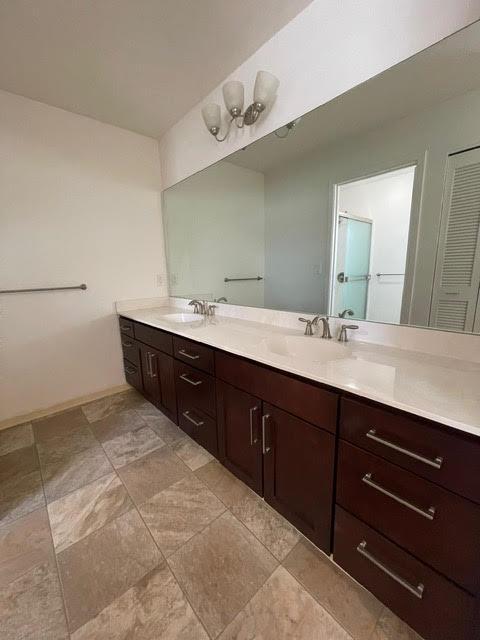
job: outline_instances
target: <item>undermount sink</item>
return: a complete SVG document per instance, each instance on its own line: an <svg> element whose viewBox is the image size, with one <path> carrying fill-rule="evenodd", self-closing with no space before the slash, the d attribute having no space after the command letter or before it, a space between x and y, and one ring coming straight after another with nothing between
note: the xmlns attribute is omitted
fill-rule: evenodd
<svg viewBox="0 0 480 640"><path fill-rule="evenodd" d="M202 316L197 314L189 313L173 313L167 314L161 316L162 319L168 322L177 323L181 323L179 324L186 323L197 322L202 321Z"/></svg>
<svg viewBox="0 0 480 640"><path fill-rule="evenodd" d="M326 362L332 360L337 360L351 357L352 353L350 346L341 343L325 340L317 337L299 336L278 336L267 339L265 345L268 350L278 355L297 358L314 362Z"/></svg>

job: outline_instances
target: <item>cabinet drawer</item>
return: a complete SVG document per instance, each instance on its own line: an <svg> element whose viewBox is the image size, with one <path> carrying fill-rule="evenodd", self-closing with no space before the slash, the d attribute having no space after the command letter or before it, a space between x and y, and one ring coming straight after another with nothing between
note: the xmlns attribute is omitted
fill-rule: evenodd
<svg viewBox="0 0 480 640"><path fill-rule="evenodd" d="M175 375L177 394L178 399L192 407L209 414L215 417L215 383L214 378L187 365L175 360Z"/></svg>
<svg viewBox="0 0 480 640"><path fill-rule="evenodd" d="M340 437L381 456L425 478L443 486L480 504L480 474L473 471L480 468L480 438L476 439L465 434L452 433L445 427L437 426L432 423L353 400L344 398L341 403L340 422Z"/></svg>
<svg viewBox="0 0 480 640"><path fill-rule="evenodd" d="M128 335L121 334L121 344L124 358L137 367L140 368L141 359L140 352L140 344Z"/></svg>
<svg viewBox="0 0 480 640"><path fill-rule="evenodd" d="M135 323L134 329L135 337L136 339L165 353L172 355L173 353L173 346L172 335L159 329L156 329L152 327L138 323Z"/></svg>
<svg viewBox="0 0 480 640"><path fill-rule="evenodd" d="M134 333L134 324L131 320L121 317L120 316L119 321L120 332L133 337Z"/></svg>
<svg viewBox="0 0 480 640"><path fill-rule="evenodd" d="M143 388L141 370L140 364L136 365L128 361L124 360L124 365L126 382L141 392Z"/></svg>
<svg viewBox="0 0 480 640"><path fill-rule="evenodd" d="M336 429L336 420L338 395L314 385L252 363L237 357L220 352L216 352L216 373L217 377L259 398L315 425L334 433Z"/></svg>
<svg viewBox="0 0 480 640"><path fill-rule="evenodd" d="M354 514L420 559L473 593L480 591L480 510L479 506L374 455L363 451L341 440L338 455L337 480L337 503Z"/></svg>
<svg viewBox="0 0 480 640"><path fill-rule="evenodd" d="M174 357L196 368L204 371L213 374L214 370L214 351L210 347L182 338L174 337Z"/></svg>
<svg viewBox="0 0 480 640"><path fill-rule="evenodd" d="M427 640L473 640L475 636L475 598L441 576L354 517L337 506L335 520L334 557L335 561Z"/></svg>
<svg viewBox="0 0 480 640"><path fill-rule="evenodd" d="M217 430L216 420L198 409L193 407L182 399L180 399L178 416L179 420L179 426L191 437L213 455L218 457Z"/></svg>

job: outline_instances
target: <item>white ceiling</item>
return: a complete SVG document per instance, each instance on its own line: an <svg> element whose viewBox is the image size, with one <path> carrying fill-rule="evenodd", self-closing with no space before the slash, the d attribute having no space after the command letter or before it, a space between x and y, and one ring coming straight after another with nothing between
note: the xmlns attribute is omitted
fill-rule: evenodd
<svg viewBox="0 0 480 640"><path fill-rule="evenodd" d="M294 131L285 139L281 140L271 134L228 157L228 161L254 170L264 172L315 149L324 148L345 138L378 128L388 123L433 106L456 95L480 88L480 21L460 31L309 113L299 123Z"/></svg>
<svg viewBox="0 0 480 640"><path fill-rule="evenodd" d="M158 137L207 94L248 57L309 4L310 0L243 0L239 3L225 0L0 0L0 88L17 94L147 135Z"/></svg>

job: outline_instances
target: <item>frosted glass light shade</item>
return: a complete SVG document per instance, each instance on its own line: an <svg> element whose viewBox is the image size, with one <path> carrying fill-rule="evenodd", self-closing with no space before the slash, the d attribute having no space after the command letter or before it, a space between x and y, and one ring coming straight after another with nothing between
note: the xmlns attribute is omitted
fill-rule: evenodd
<svg viewBox="0 0 480 640"><path fill-rule="evenodd" d="M275 97L279 84L279 80L272 74L266 71L259 71L256 77L254 89L254 102L266 105Z"/></svg>
<svg viewBox="0 0 480 640"><path fill-rule="evenodd" d="M202 114L205 124L210 132L212 128L220 129L221 119L220 106L214 103L210 103L205 105L202 109Z"/></svg>
<svg viewBox="0 0 480 640"><path fill-rule="evenodd" d="M226 107L229 113L236 111L239 115L243 109L244 101L244 85L239 81L233 80L223 84L223 95Z"/></svg>

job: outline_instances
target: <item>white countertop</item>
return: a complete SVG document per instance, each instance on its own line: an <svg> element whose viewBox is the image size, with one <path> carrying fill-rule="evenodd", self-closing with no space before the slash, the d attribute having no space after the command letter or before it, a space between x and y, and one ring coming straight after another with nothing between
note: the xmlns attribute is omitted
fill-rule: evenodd
<svg viewBox="0 0 480 640"><path fill-rule="evenodd" d="M317 335L311 337L303 336L302 329L296 330L229 317L217 316L213 318L198 317L198 321L182 324L169 321L162 316L174 313L185 313L185 309L177 309L170 307L157 307L148 309L122 310L120 315L276 368L421 416L480 437L480 364L464 360L436 356L353 340L346 344L323 340Z"/></svg>

